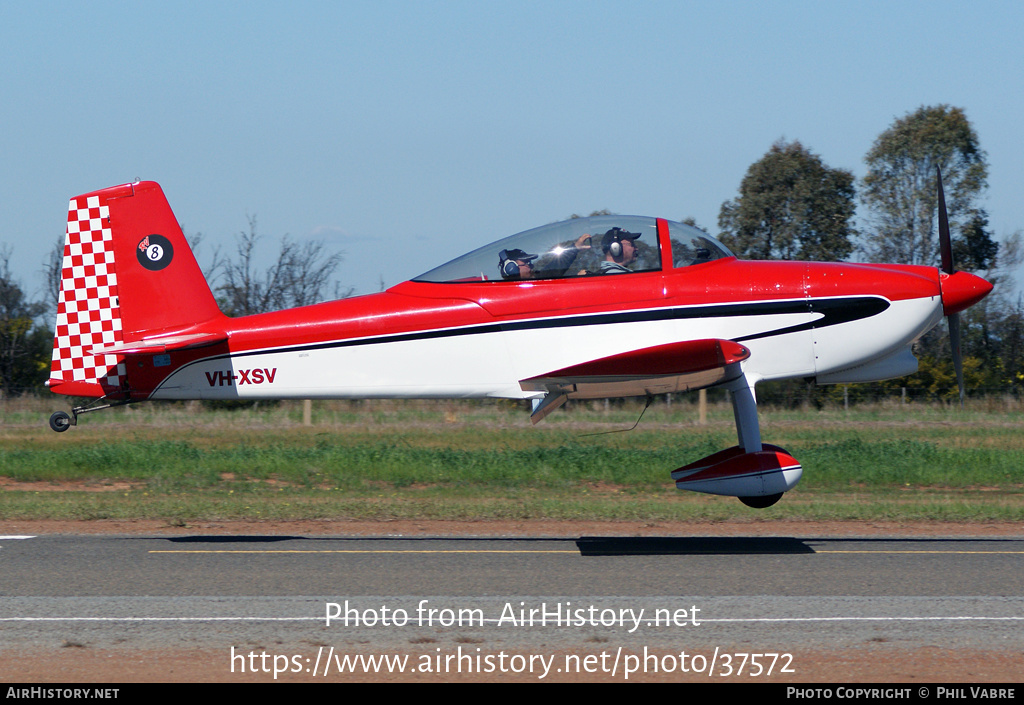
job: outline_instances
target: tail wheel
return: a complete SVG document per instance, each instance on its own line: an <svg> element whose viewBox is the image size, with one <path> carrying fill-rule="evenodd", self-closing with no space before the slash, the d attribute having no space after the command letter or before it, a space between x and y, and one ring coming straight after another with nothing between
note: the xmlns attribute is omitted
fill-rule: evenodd
<svg viewBox="0 0 1024 705"><path fill-rule="evenodd" d="M777 503L782 497L784 493L772 494L774 495L760 496L737 497L741 502L747 506L752 508L759 509L767 508Z"/></svg>
<svg viewBox="0 0 1024 705"><path fill-rule="evenodd" d="M63 411L59 411L52 414L49 419L49 424L51 429L56 432L65 432L71 425L71 419L70 415Z"/></svg>

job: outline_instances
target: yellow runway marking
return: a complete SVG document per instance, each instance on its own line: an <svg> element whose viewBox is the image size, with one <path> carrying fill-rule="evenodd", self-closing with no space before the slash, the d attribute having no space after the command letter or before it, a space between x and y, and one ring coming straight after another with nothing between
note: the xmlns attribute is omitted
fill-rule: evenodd
<svg viewBox="0 0 1024 705"><path fill-rule="evenodd" d="M1009 555L1015 555L1024 554L1024 551L1013 551L1009 550L1003 551L996 550L992 551L945 550L821 550L814 552L823 554L828 553L853 554L940 554L944 555L955 554Z"/></svg>

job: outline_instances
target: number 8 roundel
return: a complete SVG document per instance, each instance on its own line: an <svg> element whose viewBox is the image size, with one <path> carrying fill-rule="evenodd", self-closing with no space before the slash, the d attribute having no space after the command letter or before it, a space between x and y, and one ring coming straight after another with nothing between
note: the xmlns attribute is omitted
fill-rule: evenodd
<svg viewBox="0 0 1024 705"><path fill-rule="evenodd" d="M155 271L163 269L171 262L173 255L173 246L167 238L157 234L151 234L139 242L136 252L139 263L148 270Z"/></svg>

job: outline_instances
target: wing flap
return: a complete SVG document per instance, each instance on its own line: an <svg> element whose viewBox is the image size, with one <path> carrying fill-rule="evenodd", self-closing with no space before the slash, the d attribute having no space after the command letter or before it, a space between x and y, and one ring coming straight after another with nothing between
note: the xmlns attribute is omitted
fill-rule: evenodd
<svg viewBox="0 0 1024 705"><path fill-rule="evenodd" d="M589 399L653 395L688 391L711 386L733 379L741 374L740 363L751 355L748 348L732 341L717 338L678 342L634 350L585 362L519 381L523 391L544 391L547 396L535 408L530 418L536 423L570 398Z"/></svg>

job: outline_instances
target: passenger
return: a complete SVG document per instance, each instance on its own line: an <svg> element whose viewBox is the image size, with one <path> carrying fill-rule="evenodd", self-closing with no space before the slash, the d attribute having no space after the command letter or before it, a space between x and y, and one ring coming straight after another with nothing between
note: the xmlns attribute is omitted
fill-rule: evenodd
<svg viewBox="0 0 1024 705"><path fill-rule="evenodd" d="M634 241L641 237L641 233L633 233L617 227L607 230L602 239L602 249L605 255L605 260L600 263L601 274L628 273L633 271L627 267L635 262L638 255L638 251Z"/></svg>

